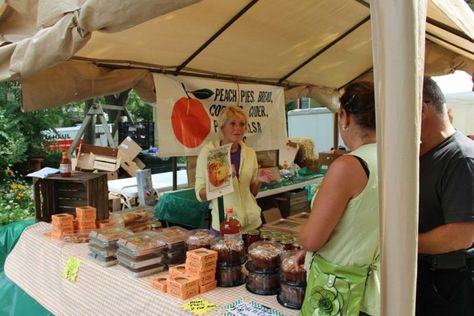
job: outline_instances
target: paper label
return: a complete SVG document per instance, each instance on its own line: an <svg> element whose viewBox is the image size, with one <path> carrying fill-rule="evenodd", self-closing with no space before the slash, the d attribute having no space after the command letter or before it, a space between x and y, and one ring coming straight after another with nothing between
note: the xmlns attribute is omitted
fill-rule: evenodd
<svg viewBox="0 0 474 316"><path fill-rule="evenodd" d="M196 298L182 305L182 306L184 310L189 312L195 315L201 315L205 314L214 309L217 308L217 304L211 303L201 298Z"/></svg>
<svg viewBox="0 0 474 316"><path fill-rule="evenodd" d="M72 256L70 257L69 257L65 267L63 273L64 278L72 282L75 282L79 269L80 265L80 261L79 259Z"/></svg>

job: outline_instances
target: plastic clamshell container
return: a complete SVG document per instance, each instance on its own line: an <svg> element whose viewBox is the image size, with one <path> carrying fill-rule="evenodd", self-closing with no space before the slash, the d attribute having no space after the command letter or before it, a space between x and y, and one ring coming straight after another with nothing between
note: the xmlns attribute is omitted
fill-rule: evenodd
<svg viewBox="0 0 474 316"><path fill-rule="evenodd" d="M89 256L93 258L95 262L104 267L107 267L112 266L117 264L118 262L116 258L112 256L110 257L104 257L93 253L89 253Z"/></svg>
<svg viewBox="0 0 474 316"><path fill-rule="evenodd" d="M117 250L118 249L114 247L104 248L100 247L94 244L89 244L88 247L90 252L99 256L104 257L108 257L115 256L115 254Z"/></svg>
<svg viewBox="0 0 474 316"><path fill-rule="evenodd" d="M159 231L159 239L167 244L167 246L170 250L174 250L175 248L179 248L184 246L189 234L189 231L183 228L176 226L171 226L173 227L166 228Z"/></svg>
<svg viewBox="0 0 474 316"><path fill-rule="evenodd" d="M282 305L288 308L295 309L300 309L302 305L306 288L305 286L296 286L282 282L280 285L280 290L277 296L277 301Z"/></svg>
<svg viewBox="0 0 474 316"><path fill-rule="evenodd" d="M280 256L283 252L283 246L278 243L270 241L258 241L249 246L248 253L249 258L252 262L252 266L256 271L267 272L271 272L276 269L280 269L281 260Z"/></svg>
<svg viewBox="0 0 474 316"><path fill-rule="evenodd" d="M216 273L217 285L219 287L232 287L239 286L245 283L245 276L243 272L243 268L242 265L236 265L238 266L217 267Z"/></svg>
<svg viewBox="0 0 474 316"><path fill-rule="evenodd" d="M116 254L116 257L120 264L121 264L131 269L138 269L153 266L162 263L163 259L163 254L161 254L157 256L151 255L153 256L141 256L144 257L148 257L148 259L138 260L134 260L134 258L122 253L119 250Z"/></svg>
<svg viewBox="0 0 474 316"><path fill-rule="evenodd" d="M126 237L118 240L117 244L122 252L130 256L135 257L153 253L159 254L166 245L160 238L159 233L153 232L148 231L144 232L137 233L132 236Z"/></svg>
<svg viewBox="0 0 474 316"><path fill-rule="evenodd" d="M90 238L88 233L64 233L63 235L63 239L65 242L74 243L85 243L89 242Z"/></svg>
<svg viewBox="0 0 474 316"><path fill-rule="evenodd" d="M144 277L164 271L167 267L165 264L161 264L161 263L146 267L136 269L132 269L124 265L120 262L119 263L120 265L126 269L129 274L130 275L136 278Z"/></svg>
<svg viewBox="0 0 474 316"><path fill-rule="evenodd" d="M122 238L134 235L132 232L121 227L108 227L91 231L89 235L91 242L103 248L116 246L117 241Z"/></svg>
<svg viewBox="0 0 474 316"><path fill-rule="evenodd" d="M215 237L213 233L210 230L206 229L195 229L190 231L188 236L185 242L186 244L187 250L192 250L200 248L205 248L210 249L210 247Z"/></svg>
<svg viewBox="0 0 474 316"><path fill-rule="evenodd" d="M243 264L246 260L244 243L241 238L226 238L218 237L211 246L211 250L217 251L218 257L218 266L233 266Z"/></svg>
<svg viewBox="0 0 474 316"><path fill-rule="evenodd" d="M300 269L296 269L295 262L298 251L292 250L294 251L288 251L283 253L282 258L281 269L280 267L281 275L281 280L288 283L292 285L302 285L306 284L306 272L303 266L300 267Z"/></svg>

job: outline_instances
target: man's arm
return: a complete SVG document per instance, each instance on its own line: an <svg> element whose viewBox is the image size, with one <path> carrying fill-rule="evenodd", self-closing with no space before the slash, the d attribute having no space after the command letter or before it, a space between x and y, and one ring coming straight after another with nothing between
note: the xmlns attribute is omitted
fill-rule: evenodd
<svg viewBox="0 0 474 316"><path fill-rule="evenodd" d="M470 248L474 242L474 222L461 222L459 223L450 223L435 228L427 232L419 234L418 239L418 252L422 254L430 254L432 255L446 253L458 250Z"/></svg>

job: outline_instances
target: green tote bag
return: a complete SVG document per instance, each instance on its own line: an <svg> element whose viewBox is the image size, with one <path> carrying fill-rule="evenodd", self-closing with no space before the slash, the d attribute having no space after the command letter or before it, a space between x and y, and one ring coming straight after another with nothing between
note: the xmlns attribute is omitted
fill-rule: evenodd
<svg viewBox="0 0 474 316"><path fill-rule="evenodd" d="M327 261L319 255L315 254L312 261L306 288L305 297L301 308L300 315L307 316L358 316L364 295L367 277L371 269L370 265L359 267L340 266Z"/></svg>

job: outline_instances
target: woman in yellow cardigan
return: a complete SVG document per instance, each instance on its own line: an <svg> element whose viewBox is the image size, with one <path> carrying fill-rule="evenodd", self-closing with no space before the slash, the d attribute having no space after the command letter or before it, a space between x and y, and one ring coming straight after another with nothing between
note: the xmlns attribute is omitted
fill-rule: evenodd
<svg viewBox="0 0 474 316"><path fill-rule="evenodd" d="M244 233L257 228L261 225L261 210L256 201L256 196L260 188L261 183L268 183L272 181L271 173L266 170L259 170L255 151L244 143L243 139L247 129L248 121L246 114L239 106L227 106L220 114L218 118L218 124L219 140L209 142L202 148L197 160L195 190L197 199L201 201L207 200L206 191L206 182L207 158L209 150L228 144L232 144L231 149L231 160L233 171L232 181L233 181L234 192L224 196L224 204L225 208L232 207L236 215L242 226L242 232ZM212 208L212 228L217 234L220 226L217 198L211 202Z"/></svg>

